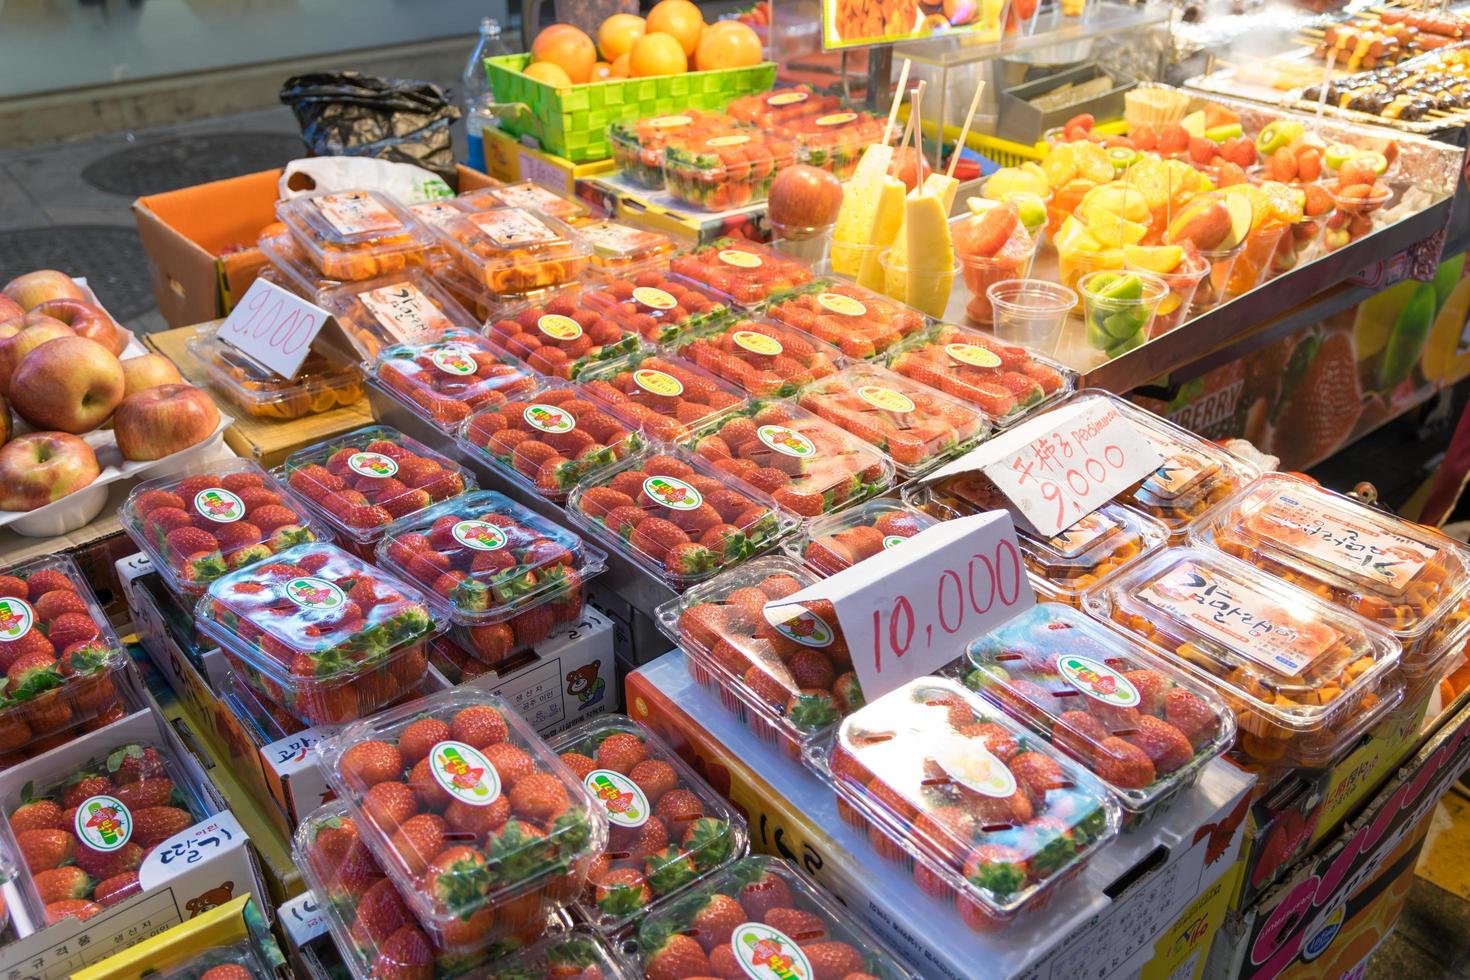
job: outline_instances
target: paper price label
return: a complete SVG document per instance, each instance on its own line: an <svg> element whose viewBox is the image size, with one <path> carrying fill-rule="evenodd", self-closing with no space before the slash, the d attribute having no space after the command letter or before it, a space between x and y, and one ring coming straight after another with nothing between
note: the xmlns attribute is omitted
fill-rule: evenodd
<svg viewBox="0 0 1470 980"><path fill-rule="evenodd" d="M331 316L327 311L262 278L257 278L218 329L218 337L254 361L286 379L294 378L310 350L313 342Z"/></svg>

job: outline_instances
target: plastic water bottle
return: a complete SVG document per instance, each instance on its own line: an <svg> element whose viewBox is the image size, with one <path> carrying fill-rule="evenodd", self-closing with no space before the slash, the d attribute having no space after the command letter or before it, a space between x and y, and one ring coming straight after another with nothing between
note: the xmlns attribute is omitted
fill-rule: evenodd
<svg viewBox="0 0 1470 980"><path fill-rule="evenodd" d="M483 172L486 168L482 130L495 124L489 108L493 100L483 59L509 53L502 41L500 24L494 18L486 17L481 20L479 40L466 65L462 78L463 95L468 143L467 166Z"/></svg>

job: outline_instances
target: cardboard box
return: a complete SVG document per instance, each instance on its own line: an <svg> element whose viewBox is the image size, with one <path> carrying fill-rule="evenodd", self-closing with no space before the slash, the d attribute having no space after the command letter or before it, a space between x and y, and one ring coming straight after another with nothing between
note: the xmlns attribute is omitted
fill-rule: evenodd
<svg viewBox="0 0 1470 980"><path fill-rule="evenodd" d="M239 897L78 972L74 980L136 980L168 970L197 965L203 957L209 957L208 964L241 963L253 972L267 971L272 975L281 975L284 955L265 923L258 906L249 895Z"/></svg>
<svg viewBox="0 0 1470 980"><path fill-rule="evenodd" d="M507 183L530 180L552 189L574 194L578 192L577 182L581 179L610 174L616 171L616 165L612 159L583 163L576 163L534 147L523 144L514 137L497 128L488 128L483 131L486 170L490 176Z"/></svg>
<svg viewBox="0 0 1470 980"><path fill-rule="evenodd" d="M1081 874L1057 891L1051 903L1002 933L979 934L964 925L954 908L922 893L902 866L877 856L865 834L839 817L831 788L762 741L689 676L681 653L675 651L629 675L626 694L630 715L658 731L719 790L746 811L752 850L788 858L840 899L927 978L970 978L983 961L986 977L1068 980L1084 975L1099 980L1155 975L1178 978L1199 977L1210 936L1223 919L1234 884L1228 873L1236 863L1252 777L1218 760L1205 768L1198 784L1138 831L1120 836L1098 852Z"/></svg>

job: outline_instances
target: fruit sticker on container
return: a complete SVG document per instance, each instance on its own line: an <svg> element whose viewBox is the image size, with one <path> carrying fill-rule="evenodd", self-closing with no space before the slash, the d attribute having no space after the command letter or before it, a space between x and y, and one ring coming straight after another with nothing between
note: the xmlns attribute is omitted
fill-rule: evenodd
<svg viewBox="0 0 1470 980"><path fill-rule="evenodd" d="M746 207L767 200L776 172L793 164L794 152L791 142L757 130L748 130L740 133L693 139L676 137L667 141L664 148L664 184L670 196L691 206L717 212Z"/></svg>
<svg viewBox="0 0 1470 980"><path fill-rule="evenodd" d="M741 239L721 238L675 257L670 261L670 269L675 275L705 286L737 307L749 309L759 305L772 296L804 285L814 279L811 270L799 261L765 246Z"/></svg>
<svg viewBox="0 0 1470 980"><path fill-rule="evenodd" d="M489 210L497 206L523 209L539 212L575 226L596 219L592 209L581 201L555 192L531 180L527 180L502 186L485 188L462 193L457 200L466 210L477 211Z"/></svg>
<svg viewBox="0 0 1470 980"><path fill-rule="evenodd" d="M925 315L904 305L842 279L822 277L794 291L776 296L765 313L767 317L807 333L840 349L843 354L854 359L868 359L883 353L906 338L924 329L928 322Z"/></svg>
<svg viewBox="0 0 1470 980"><path fill-rule="evenodd" d="M603 221L581 226L578 231L593 248L592 267L607 278L627 276L647 271L656 272L666 268L668 259L676 250L673 239L662 233L612 221Z"/></svg>
<svg viewBox="0 0 1470 980"><path fill-rule="evenodd" d="M666 344L730 315L730 308L707 290L673 278L661 270L644 270L632 275L631 279L611 282L604 287L582 294L585 306L610 318L625 331L636 334L652 344Z"/></svg>
<svg viewBox="0 0 1470 980"><path fill-rule="evenodd" d="M833 375L847 362L836 348L789 327L763 320L737 319L720 323L698 333L683 336L676 341L678 355L713 374L730 380L752 395L759 397L788 397L815 380Z"/></svg>
<svg viewBox="0 0 1470 980"><path fill-rule="evenodd" d="M640 186L656 190L664 188L663 149L668 141L674 138L695 142L739 132L742 127L727 115L695 109L689 109L683 112L646 118L635 121L618 121L608 125L608 139L614 161L619 165L623 177Z"/></svg>
<svg viewBox="0 0 1470 980"><path fill-rule="evenodd" d="M833 575L894 547L939 522L922 511L890 499L881 497L818 519L782 543L782 551L823 576Z"/></svg>
<svg viewBox="0 0 1470 980"><path fill-rule="evenodd" d="M489 324L485 334L493 345L526 362L533 369L544 376L572 380L591 364L631 353L641 347L638 334L621 326L612 318L585 302L584 294L574 291L559 294L543 302L530 304Z"/></svg>
<svg viewBox="0 0 1470 980"><path fill-rule="evenodd" d="M636 354L595 367L582 376L583 386L589 396L606 405L613 414L650 437L667 441L675 441L684 437L690 430L743 403L746 396L719 378L681 359L643 353Z"/></svg>
<svg viewBox="0 0 1470 980"><path fill-rule="evenodd" d="M587 263L592 248L566 224L547 215L518 208L503 208L484 212L469 212L434 226L433 230L466 274L499 298L522 296L537 290L576 282Z"/></svg>
<svg viewBox="0 0 1470 980"><path fill-rule="evenodd" d="M347 281L361 281L425 264L432 237L410 213L386 195L368 189L307 194L276 203L276 217L287 226L295 242L325 278Z"/></svg>
<svg viewBox="0 0 1470 980"><path fill-rule="evenodd" d="M442 431L451 432L476 409L505 404L509 399L519 397L537 386L537 379L527 366L515 359L498 352L479 334L456 332L426 343L396 345L380 352L375 369L377 382L418 416Z"/></svg>
<svg viewBox="0 0 1470 980"><path fill-rule="evenodd" d="M354 282L323 293L318 297L320 305L334 316L352 345L366 363L371 364L383 348L393 345L429 343L450 330L477 334L480 323L427 276L416 270L365 282Z"/></svg>
<svg viewBox="0 0 1470 980"><path fill-rule="evenodd" d="M1001 426L1008 426L1071 392L1075 384L1075 375L1061 365L1023 348L1006 345L986 335L947 324L939 324L903 346L888 359L888 366L897 373L979 407Z"/></svg>

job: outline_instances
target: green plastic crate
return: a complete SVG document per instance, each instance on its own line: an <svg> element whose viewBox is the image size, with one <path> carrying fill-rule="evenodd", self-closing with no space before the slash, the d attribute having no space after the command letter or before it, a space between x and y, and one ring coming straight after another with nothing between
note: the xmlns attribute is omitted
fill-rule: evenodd
<svg viewBox="0 0 1470 980"><path fill-rule="evenodd" d="M520 70L531 60L528 53L487 58L484 64L494 93L502 130L517 136L533 136L544 151L578 163L607 159L612 153L605 134L609 123L680 112L691 108L721 110L735 97L769 90L775 82L776 66L772 61L748 67L633 79L620 79L557 88L525 76Z"/></svg>

